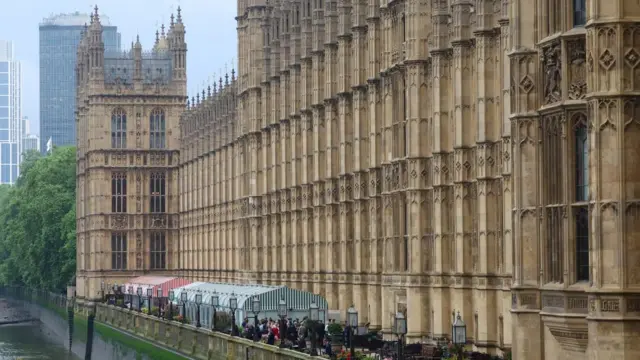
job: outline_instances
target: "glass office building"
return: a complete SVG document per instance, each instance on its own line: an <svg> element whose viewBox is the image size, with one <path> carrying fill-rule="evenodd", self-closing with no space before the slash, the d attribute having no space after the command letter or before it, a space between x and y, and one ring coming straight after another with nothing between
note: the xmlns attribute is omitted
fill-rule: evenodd
<svg viewBox="0 0 640 360"><path fill-rule="evenodd" d="M75 70L77 50L85 24L90 24L90 15L76 12L71 14L61 14L45 18L39 27L40 65L40 151L45 151L47 141L51 138L54 146L76 145L75 111L75 101L76 87ZM115 26L110 26L108 17L100 15L101 22L103 26L103 40L106 52L115 52L120 51L121 43L121 37Z"/></svg>
<svg viewBox="0 0 640 360"><path fill-rule="evenodd" d="M19 164L22 141L22 111L21 84L22 84L20 63L14 60L14 48L12 42L0 40L0 184L13 184L17 180L19 173Z"/></svg>

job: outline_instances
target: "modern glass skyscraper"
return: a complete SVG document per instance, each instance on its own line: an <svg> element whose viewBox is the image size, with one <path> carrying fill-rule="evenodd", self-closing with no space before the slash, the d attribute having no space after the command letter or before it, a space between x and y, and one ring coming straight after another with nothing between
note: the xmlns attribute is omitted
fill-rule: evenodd
<svg viewBox="0 0 640 360"><path fill-rule="evenodd" d="M91 20L90 15L77 12L70 14L59 14L44 19L39 28L40 36L40 130L41 151L45 151L47 141L51 138L54 145L59 146L72 145L76 144L75 109L76 80L75 71L77 48L86 24L90 24ZM117 27L109 25L108 17L101 14L100 18L103 25L103 40L105 47L105 52L115 52L120 51L121 36L117 31Z"/></svg>
<svg viewBox="0 0 640 360"><path fill-rule="evenodd" d="M22 141L22 110L21 87L22 83L20 63L14 59L14 50L13 43L8 41L0 40L0 184L14 184L19 174L19 164Z"/></svg>

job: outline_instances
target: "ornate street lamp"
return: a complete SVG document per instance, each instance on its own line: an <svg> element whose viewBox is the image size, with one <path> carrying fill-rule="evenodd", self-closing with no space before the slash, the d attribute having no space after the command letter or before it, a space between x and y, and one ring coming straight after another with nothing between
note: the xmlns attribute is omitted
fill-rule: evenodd
<svg viewBox="0 0 640 360"><path fill-rule="evenodd" d="M238 307L237 298L236 296L233 292L229 300L229 307L231 312L232 322L231 336L237 336L237 328L236 324L235 313Z"/></svg>
<svg viewBox="0 0 640 360"><path fill-rule="evenodd" d="M129 300L129 309L132 310L133 310L133 286L130 285L128 288Z"/></svg>
<svg viewBox="0 0 640 360"><path fill-rule="evenodd" d="M398 351L397 349L398 358L401 359L403 358L404 342L404 337L407 332L407 321L403 313L397 312L394 319L393 333L398 337Z"/></svg>
<svg viewBox="0 0 640 360"><path fill-rule="evenodd" d="M454 314L454 321L452 325L452 340L454 344L458 349L459 354L458 355L458 359L463 359L463 351L467 341L466 334L466 325L461 318L459 310L456 317Z"/></svg>
<svg viewBox="0 0 640 360"><path fill-rule="evenodd" d="M148 286L147 289L148 307L148 314L151 315L152 315L152 300L153 290L151 286Z"/></svg>
<svg viewBox="0 0 640 360"><path fill-rule="evenodd" d="M171 321L173 320L172 307L173 309L172 302L174 298L174 293L173 289L170 289L168 293L168 301L167 301L169 308L169 320Z"/></svg>
<svg viewBox="0 0 640 360"><path fill-rule="evenodd" d="M259 326L258 319L258 313L259 315L261 309L261 305L260 300L258 296L254 296L252 302L252 311L255 317L254 342L255 341L259 341L260 337L258 331Z"/></svg>
<svg viewBox="0 0 640 360"><path fill-rule="evenodd" d="M103 281L101 281L101 293L102 301L106 300L105 299L105 282Z"/></svg>
<svg viewBox="0 0 640 360"><path fill-rule="evenodd" d="M285 343L284 339L286 338L286 319L288 312L286 301L283 297L279 302L278 309L278 315L280 318L280 324L281 322L280 329L280 347L283 348L285 347Z"/></svg>
<svg viewBox="0 0 640 360"><path fill-rule="evenodd" d="M197 306L196 315L196 326L197 328L201 327L200 316L200 306L202 303L202 293L198 290L195 296L195 302Z"/></svg>
<svg viewBox="0 0 640 360"><path fill-rule="evenodd" d="M309 315L311 331L311 356L317 356L316 343L316 335L319 317L319 307L315 302L311 302L309 310Z"/></svg>
<svg viewBox="0 0 640 360"><path fill-rule="evenodd" d="M358 325L358 313L353 304L347 311L348 324L349 330L349 337L350 349L351 357L355 356L355 354L353 338Z"/></svg>
<svg viewBox="0 0 640 360"><path fill-rule="evenodd" d="M142 308L142 295L143 293L141 285L140 287L139 285L137 289L138 303L138 311L141 312Z"/></svg>
<svg viewBox="0 0 640 360"><path fill-rule="evenodd" d="M157 290L157 296L159 305L158 308L158 315L159 317L164 318L164 314L161 310L161 308L163 300L162 301L163 293L162 288L158 287Z"/></svg>
<svg viewBox="0 0 640 360"><path fill-rule="evenodd" d="M215 331L216 322L217 308L219 305L219 296L215 289L210 298L212 309L212 313L213 313L212 317L211 328L212 331Z"/></svg>
<svg viewBox="0 0 640 360"><path fill-rule="evenodd" d="M183 307L183 318L182 323L186 322L186 310L187 294L186 290L183 289L182 293L181 291L181 299Z"/></svg>

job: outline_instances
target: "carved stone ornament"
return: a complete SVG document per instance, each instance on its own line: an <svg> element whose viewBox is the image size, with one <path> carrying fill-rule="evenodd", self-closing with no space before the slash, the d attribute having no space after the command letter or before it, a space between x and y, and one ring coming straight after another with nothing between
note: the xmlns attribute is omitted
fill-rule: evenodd
<svg viewBox="0 0 640 360"><path fill-rule="evenodd" d="M568 90L568 97L573 100L579 100L584 98L587 89L586 78L586 56L584 39L568 42L569 62L569 69L570 82Z"/></svg>
<svg viewBox="0 0 640 360"><path fill-rule="evenodd" d="M156 215L158 216L153 216L151 220L151 228L165 228L166 226L166 220L164 216L160 216Z"/></svg>
<svg viewBox="0 0 640 360"><path fill-rule="evenodd" d="M542 60L544 72L544 100L545 104L548 104L560 101L562 96L561 87L561 52L559 44L554 44L542 50L544 51Z"/></svg>
<svg viewBox="0 0 640 360"><path fill-rule="evenodd" d="M111 222L113 230L114 229L123 229L127 227L127 219L125 215L114 215L116 216L112 216Z"/></svg>

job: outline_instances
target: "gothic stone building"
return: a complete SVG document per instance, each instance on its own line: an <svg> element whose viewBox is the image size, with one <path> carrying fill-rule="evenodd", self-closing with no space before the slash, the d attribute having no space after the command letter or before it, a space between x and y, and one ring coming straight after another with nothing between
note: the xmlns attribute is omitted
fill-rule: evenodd
<svg viewBox="0 0 640 360"><path fill-rule="evenodd" d="M183 115L180 171L181 225L178 267L183 275L194 279L282 284L323 294L332 308L344 310L355 303L361 322L389 331L396 311L407 311L409 341L450 335L453 311L459 311L468 326L469 339L479 350L498 353L511 347L515 359L638 359L640 328L640 130L640 6L630 0L389 0L238 0L239 77L213 95L197 99Z"/></svg>
<svg viewBox="0 0 640 360"><path fill-rule="evenodd" d="M178 243L178 172L180 141L179 119L186 101L186 56L185 31L179 11L176 23L172 20L168 34L158 34L153 51L143 52L139 40L125 53L105 53L102 41L102 29L97 9L79 45L77 63L77 119L78 123L77 176L77 295L81 301L95 298L100 295L101 283L123 283L132 277L152 270L161 275L176 267L174 254Z"/></svg>

